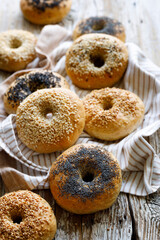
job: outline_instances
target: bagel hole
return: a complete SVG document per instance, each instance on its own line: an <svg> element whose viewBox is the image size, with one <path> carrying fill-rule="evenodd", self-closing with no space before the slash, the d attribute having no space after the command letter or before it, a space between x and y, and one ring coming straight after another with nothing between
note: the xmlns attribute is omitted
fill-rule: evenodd
<svg viewBox="0 0 160 240"><path fill-rule="evenodd" d="M92 182L94 178L94 174L91 172L88 171L83 174L82 175L82 180L85 182Z"/></svg>
<svg viewBox="0 0 160 240"><path fill-rule="evenodd" d="M22 222L22 216L20 215L13 215L12 218L13 223L16 224L14 223L19 224Z"/></svg>
<svg viewBox="0 0 160 240"><path fill-rule="evenodd" d="M10 44L10 48L14 49L19 48L22 44L22 43L19 39L15 38L11 40Z"/></svg>
<svg viewBox="0 0 160 240"><path fill-rule="evenodd" d="M53 114L51 110L47 109L49 110L45 112L45 118L49 120L53 118Z"/></svg>
<svg viewBox="0 0 160 240"><path fill-rule="evenodd" d="M44 119L51 120L52 120L56 112L55 110L54 112L54 108L53 110L52 105L50 108L49 103L46 103L41 106L40 107L41 111L40 109L41 115ZM48 105L48 107L45 106Z"/></svg>
<svg viewBox="0 0 160 240"><path fill-rule="evenodd" d="M90 55L90 61L95 67L100 68L104 65L105 62L103 57L104 56L100 55L96 54L98 55Z"/></svg>
<svg viewBox="0 0 160 240"><path fill-rule="evenodd" d="M112 108L112 104L109 102L108 102L103 105L103 109L107 111L108 110Z"/></svg>
<svg viewBox="0 0 160 240"><path fill-rule="evenodd" d="M51 120L53 118L54 114L54 112L52 108L48 107L49 108L44 108L42 113L45 118L49 120Z"/></svg>
<svg viewBox="0 0 160 240"><path fill-rule="evenodd" d="M47 113L46 116L47 119L52 119L53 115L52 113Z"/></svg>
<svg viewBox="0 0 160 240"><path fill-rule="evenodd" d="M99 22L98 24L94 24L92 25L92 29L95 31L99 31L103 29L104 29L105 25L104 22Z"/></svg>

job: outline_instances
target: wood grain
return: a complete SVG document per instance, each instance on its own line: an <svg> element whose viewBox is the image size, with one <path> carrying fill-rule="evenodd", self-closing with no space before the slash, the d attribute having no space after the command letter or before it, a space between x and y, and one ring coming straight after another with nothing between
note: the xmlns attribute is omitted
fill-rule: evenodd
<svg viewBox="0 0 160 240"><path fill-rule="evenodd" d="M134 228L132 229L134 229L133 233L134 239L146 239L151 240L149 239L158 240L160 239L160 191L157 192L159 193L153 194L145 198L141 197L131 196L129 196L129 203L131 208L132 220Z"/></svg>
<svg viewBox="0 0 160 240"><path fill-rule="evenodd" d="M82 217L82 225L83 239L99 240L100 239L112 239L116 240L120 239L127 240L131 239L132 235L132 222L130 214L127 196L126 194L120 194L117 200L114 205L110 208L106 210L98 212L94 214L88 215Z"/></svg>
<svg viewBox="0 0 160 240"><path fill-rule="evenodd" d="M149 57L153 62L160 66L159 56L160 42L160 37L159 26L160 16L159 14L160 4L159 0L151 1L153 0L122 0L118 1L118 0L113 1L104 1L104 7L106 15L117 19L121 21L124 25L126 30L127 42L132 42L136 44L144 51L145 55Z"/></svg>
<svg viewBox="0 0 160 240"><path fill-rule="evenodd" d="M58 206L53 199L49 190L37 191L36 192L46 199L51 205L57 218L58 228L55 238L57 240L68 240L72 239L77 240L107 240L117 240L121 239L124 240L137 239L156 240L160 239L160 191L145 198L143 197L138 197L121 193L113 206L107 210L99 212L95 214L78 216L65 211ZM160 66L160 32L159 30L160 16L159 12L160 6L159 0L130 0L74 0L69 15L59 24L72 31L77 22L83 18L91 16L100 16L105 15L119 20L124 24L126 31L127 41L136 43L153 62ZM30 31L38 36L42 28L42 26L33 25L24 19L19 7L19 0L6 0L4 1L0 0L0 22L1 24L0 31L4 31L10 29L22 29ZM160 154L160 131L147 139L152 145L157 153ZM0 82L4 80L10 74L0 71ZM4 188L1 178L0 180L0 192L2 196L5 193Z"/></svg>

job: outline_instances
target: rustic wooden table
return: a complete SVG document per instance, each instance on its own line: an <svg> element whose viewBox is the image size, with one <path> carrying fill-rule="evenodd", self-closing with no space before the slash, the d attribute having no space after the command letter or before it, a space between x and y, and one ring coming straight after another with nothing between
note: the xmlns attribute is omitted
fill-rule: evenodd
<svg viewBox="0 0 160 240"><path fill-rule="evenodd" d="M115 240L119 239L126 240L133 239L131 240L140 239L156 240L160 239L160 191L147 197L138 197L127 194L121 193L116 202L111 208L104 211L99 212L95 214L80 216L72 214L61 209L54 201L49 190L45 190L41 191L35 191L38 193L48 201L52 206L57 219L58 227L55 239L64 239L65 240L69 239L99 240L104 239ZM99 15L104 15L120 20L124 25L126 29L127 41L136 43L154 63L160 66L160 29L159 25L160 21L160 0L100 0L73 0L72 8L69 15L66 18L60 25L72 30L78 20L88 16ZM42 27L31 24L24 19L19 7L19 0L0 0L0 31L3 31L14 28L28 30L34 33L38 36L42 28ZM160 131L147 139L154 148L157 154L160 154ZM0 81L2 81L10 74L0 71ZM3 182L0 179L0 192L2 196L5 192Z"/></svg>

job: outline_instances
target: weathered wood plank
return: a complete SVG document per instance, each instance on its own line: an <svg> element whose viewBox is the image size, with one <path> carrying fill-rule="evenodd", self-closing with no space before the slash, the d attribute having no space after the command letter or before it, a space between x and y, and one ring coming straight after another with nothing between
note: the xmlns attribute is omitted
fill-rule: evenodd
<svg viewBox="0 0 160 240"><path fill-rule="evenodd" d="M130 206L133 216L132 214L132 219L134 222L134 233L135 239L140 240L138 239L151 240L159 240L160 238L160 191L158 191L158 193L153 194L145 198L141 197L131 196L130 194L129 198Z"/></svg>
<svg viewBox="0 0 160 240"><path fill-rule="evenodd" d="M160 49L160 32L158 31L159 27L160 16L158 11L159 7L159 0L155 0L154 2L150 0L122 0L118 1L118 0L114 1L104 1L104 11L107 16L115 18L121 21L124 25L126 30L127 42L132 42L138 45L151 60L155 63L160 66L160 62L159 55L156 49Z"/></svg>
<svg viewBox="0 0 160 240"><path fill-rule="evenodd" d="M82 227L83 239L98 240L114 239L115 240L123 239L124 240L130 240L132 236L132 222L129 209L127 195L121 193L118 198L117 200L112 207L106 210L95 213L96 214L86 215L82 216Z"/></svg>
<svg viewBox="0 0 160 240"><path fill-rule="evenodd" d="M55 239L58 240L80 240L84 239L82 237L81 216L79 215L73 214L66 211L61 208L57 205L56 206L56 211L57 227L57 231Z"/></svg>

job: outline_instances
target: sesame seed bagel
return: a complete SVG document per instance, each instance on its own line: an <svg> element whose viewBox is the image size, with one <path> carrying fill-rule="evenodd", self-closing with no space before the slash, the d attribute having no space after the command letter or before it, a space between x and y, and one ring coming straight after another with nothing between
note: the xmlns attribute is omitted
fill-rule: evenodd
<svg viewBox="0 0 160 240"><path fill-rule="evenodd" d="M20 2L20 6L23 14L26 19L31 22L35 24L44 24L57 23L61 21L68 13L70 10L72 2L71 0L43 0L39 1L35 0L21 0Z"/></svg>
<svg viewBox="0 0 160 240"><path fill-rule="evenodd" d="M25 68L29 62L31 62L36 56L35 46L37 40L35 36L31 33L27 31L19 30L11 30L4 32L0 33L0 69L5 71L12 72L20 70Z"/></svg>
<svg viewBox="0 0 160 240"><path fill-rule="evenodd" d="M114 36L118 38L122 41L125 42L125 38L126 38L125 34L125 30L123 24L118 21L117 20L106 17L102 16L104 17L92 17L85 19L81 20L76 26L73 32L73 38L74 40L84 34L93 33L103 33L108 34Z"/></svg>
<svg viewBox="0 0 160 240"><path fill-rule="evenodd" d="M52 165L50 172L49 180L50 184L50 188L54 198L59 205L63 208L71 212L78 214L87 214L91 213L108 208L114 203L120 191L122 181L121 174L121 170L117 160L112 154L103 148L95 145L89 144L78 144L68 149L60 155L56 161Z"/></svg>
<svg viewBox="0 0 160 240"><path fill-rule="evenodd" d="M79 136L82 132L84 128L85 120L85 114L83 104L76 94L67 89L57 88L50 89L45 89L39 90L33 93L26 98L20 105L17 110L16 124L17 128L18 135L22 142L29 148L37 152L42 153L48 153L66 149L75 143Z"/></svg>
<svg viewBox="0 0 160 240"><path fill-rule="evenodd" d="M126 69L128 62L128 51L124 43L117 38L106 34L97 34L91 33L93 34L86 34L76 39L68 50L66 54L66 70L73 83L77 86L81 88L88 89L96 89L113 86L117 82L121 79Z"/></svg>
<svg viewBox="0 0 160 240"><path fill-rule="evenodd" d="M56 231L56 220L53 212L49 204L42 198L38 195L30 191L16 191L18 192L13 192L6 194L0 198L0 239L9 240L17 239L20 240L51 240L54 238Z"/></svg>
<svg viewBox="0 0 160 240"><path fill-rule="evenodd" d="M111 141L120 139L126 136L136 129L141 123L144 117L145 108L143 103L139 97L135 94L129 91L121 89L115 88L104 88L106 89L95 90L86 96L83 100L86 115L85 124L85 131L90 135L99 139Z"/></svg>
<svg viewBox="0 0 160 240"><path fill-rule="evenodd" d="M17 108L24 99L32 93L38 90L38 89L51 88L59 87L60 88L69 88L69 85L66 80L62 76L57 73L53 72L49 70L35 70L25 74L24 74L16 78L16 79L9 87L4 95L3 99L4 103L4 107L7 113L10 114L15 114L17 109Z"/></svg>

